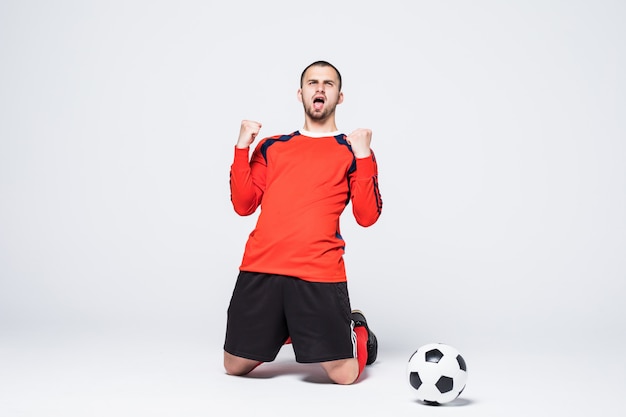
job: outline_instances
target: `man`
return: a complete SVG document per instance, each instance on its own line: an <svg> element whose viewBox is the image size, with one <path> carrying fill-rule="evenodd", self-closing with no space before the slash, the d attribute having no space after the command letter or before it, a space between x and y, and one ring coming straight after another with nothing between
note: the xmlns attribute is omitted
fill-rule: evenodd
<svg viewBox="0 0 626 417"><path fill-rule="evenodd" d="M360 225L367 227L375 223L380 216L382 205L378 184L377 164L370 147L372 132L368 129L358 129L346 136L338 131L335 120L335 107L343 102L342 81L339 71L327 61L316 61L302 71L297 97L304 107L304 125L302 129L286 135L267 137L260 141L249 160L249 149L259 134L261 123L247 120L242 121L230 175L231 200L235 211L242 216L251 215L260 205L261 211L256 224L247 241L238 277L229 306L224 347L224 366L227 374L244 376L261 363L273 361L284 343L291 343L298 363L320 363L334 384L351 384L356 382L366 364L374 363L377 355L377 341L360 310L351 311L343 256L345 244L340 234L339 219L345 207L351 202L353 214Z"/></svg>

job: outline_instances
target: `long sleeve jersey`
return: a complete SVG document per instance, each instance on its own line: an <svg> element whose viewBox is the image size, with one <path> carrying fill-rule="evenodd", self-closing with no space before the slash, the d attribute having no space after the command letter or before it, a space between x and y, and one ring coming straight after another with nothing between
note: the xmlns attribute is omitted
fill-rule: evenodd
<svg viewBox="0 0 626 417"><path fill-rule="evenodd" d="M314 282L338 282L347 281L343 257L345 246L340 230L340 216L350 201L357 224L367 227L375 223L381 214L382 202L378 184L378 169L374 154L364 158L355 157L345 135L335 132L321 136L308 132L296 131L287 135L267 137L260 141L249 160L249 149L235 148L234 160L230 172L231 201L236 212L241 216L252 215L260 205L261 210L254 228L247 240L240 269L245 271L287 275Z"/></svg>

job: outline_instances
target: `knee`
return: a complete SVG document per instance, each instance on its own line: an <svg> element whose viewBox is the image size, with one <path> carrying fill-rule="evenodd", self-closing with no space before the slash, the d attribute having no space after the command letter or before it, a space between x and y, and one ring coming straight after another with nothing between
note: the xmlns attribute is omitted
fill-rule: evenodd
<svg viewBox="0 0 626 417"><path fill-rule="evenodd" d="M234 356L225 352L224 357L224 368L227 374L237 376L242 376L247 374L257 367L261 362L251 360Z"/></svg>
<svg viewBox="0 0 626 417"><path fill-rule="evenodd" d="M357 373L349 372L350 373L342 372L344 373L339 373L331 375L329 373L329 376L334 383L341 385L350 385L356 382L358 378L358 371Z"/></svg>
<svg viewBox="0 0 626 417"><path fill-rule="evenodd" d="M327 364L324 367L329 377L334 383L342 385L348 385L352 384L356 382L359 376L359 372L358 365L355 360L348 360L332 364Z"/></svg>
<svg viewBox="0 0 626 417"><path fill-rule="evenodd" d="M243 366L235 364L230 361L224 361L224 367L225 371L228 375L241 376L246 374L250 371L243 367Z"/></svg>

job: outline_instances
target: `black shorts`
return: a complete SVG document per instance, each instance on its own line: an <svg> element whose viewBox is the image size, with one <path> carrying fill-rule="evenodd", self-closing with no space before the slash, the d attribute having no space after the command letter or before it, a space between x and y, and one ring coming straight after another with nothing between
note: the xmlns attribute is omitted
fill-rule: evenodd
<svg viewBox="0 0 626 417"><path fill-rule="evenodd" d="M310 282L293 277L241 271L239 275L234 289L228 310L225 342L224 347L225 351L236 356L264 362L273 361L289 336L291 338L296 361L302 363L312 363L351 358L356 357L356 346L350 304L346 282L334 283Z"/></svg>

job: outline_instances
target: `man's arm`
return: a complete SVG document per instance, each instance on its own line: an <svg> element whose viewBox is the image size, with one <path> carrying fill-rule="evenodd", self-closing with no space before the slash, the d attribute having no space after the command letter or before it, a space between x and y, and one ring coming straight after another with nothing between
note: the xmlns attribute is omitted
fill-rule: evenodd
<svg viewBox="0 0 626 417"><path fill-rule="evenodd" d="M381 214L382 210L382 200L378 183L378 173L377 164L373 152L368 157L356 159L356 171L350 176L351 190L352 208L354 216L358 224L365 227L371 226L377 221Z"/></svg>
<svg viewBox="0 0 626 417"><path fill-rule="evenodd" d="M254 213L262 201L265 185L265 164L253 156L253 163L249 163L249 148L257 136L261 127L261 123L245 120L241 122L240 134L235 148L234 159L230 171L230 179L231 201L236 212L240 215L245 216Z"/></svg>

